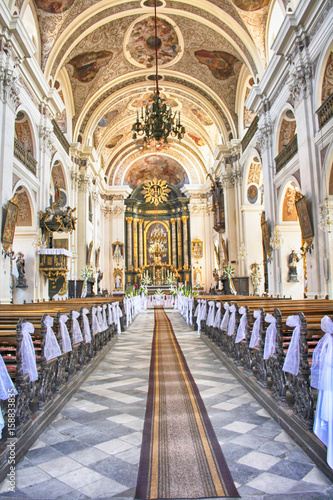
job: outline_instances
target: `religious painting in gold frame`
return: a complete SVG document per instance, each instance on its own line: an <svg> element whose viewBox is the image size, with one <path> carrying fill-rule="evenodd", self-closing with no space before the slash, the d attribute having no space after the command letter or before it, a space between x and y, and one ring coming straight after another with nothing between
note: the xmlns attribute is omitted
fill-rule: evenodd
<svg viewBox="0 0 333 500"><path fill-rule="evenodd" d="M192 254L192 258L197 259L199 259L203 257L203 241L202 241L199 239L195 239L191 241Z"/></svg>
<svg viewBox="0 0 333 500"><path fill-rule="evenodd" d="M11 200L7 201L6 214L3 228L2 237L2 242L5 250L8 250L11 246L13 242L14 236L17 220L19 207Z"/></svg>
<svg viewBox="0 0 333 500"><path fill-rule="evenodd" d="M161 259L161 265L171 265L171 242L169 222L165 221L155 220L156 221L151 221L145 226L144 231L144 264L146 267L153 264L153 259L149 255L149 251L150 237L153 230L156 225L160 225L165 229L167 236L167 255Z"/></svg>
<svg viewBox="0 0 333 500"><path fill-rule="evenodd" d="M123 274L121 270L122 269L117 268L115 270L114 268L113 276L114 290L115 290L119 291L123 289Z"/></svg>
<svg viewBox="0 0 333 500"><path fill-rule="evenodd" d="M124 244L118 240L112 244L112 258L115 259L123 259L124 257Z"/></svg>
<svg viewBox="0 0 333 500"><path fill-rule="evenodd" d="M53 248L57 249L60 248L68 250L68 239L64 238L60 238L62 239L53 239Z"/></svg>
<svg viewBox="0 0 333 500"><path fill-rule="evenodd" d="M309 214L307 205L307 201L305 196L298 193L296 195L296 199L295 203L303 240L311 243L314 236L314 234Z"/></svg>

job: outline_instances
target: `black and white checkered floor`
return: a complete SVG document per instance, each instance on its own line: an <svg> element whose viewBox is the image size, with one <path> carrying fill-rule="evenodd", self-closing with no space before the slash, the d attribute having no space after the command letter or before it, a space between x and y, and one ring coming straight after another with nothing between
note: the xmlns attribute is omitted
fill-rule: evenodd
<svg viewBox="0 0 333 500"><path fill-rule="evenodd" d="M0 486L0 497L43 499L130 499L134 498L136 484L145 411L154 318L152 309L139 315L127 331L123 333L98 367L29 451L16 468L16 493L8 491L8 484L5 480ZM317 500L333 498L333 486L294 442L230 373L193 331L186 324L178 312L168 309L174 330L205 404L238 490L242 498L263 499L288 499Z"/></svg>

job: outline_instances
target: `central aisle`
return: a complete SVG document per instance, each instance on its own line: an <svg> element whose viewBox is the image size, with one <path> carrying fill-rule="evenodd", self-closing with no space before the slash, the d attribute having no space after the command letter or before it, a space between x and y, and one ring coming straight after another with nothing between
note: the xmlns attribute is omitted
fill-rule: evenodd
<svg viewBox="0 0 333 500"><path fill-rule="evenodd" d="M70 499L103 498L132 499L135 494L146 404L154 322L154 310L140 313L126 332L119 336L118 341L98 367L18 465L16 473L17 482L15 498L50 499ZM333 487L301 450L228 371L203 342L186 324L178 312L166 309L177 338L201 395L239 493L241 497L259 500L269 498L294 499L300 496L304 499L333 498ZM8 490L8 484L4 481L0 486L1 497Z"/></svg>

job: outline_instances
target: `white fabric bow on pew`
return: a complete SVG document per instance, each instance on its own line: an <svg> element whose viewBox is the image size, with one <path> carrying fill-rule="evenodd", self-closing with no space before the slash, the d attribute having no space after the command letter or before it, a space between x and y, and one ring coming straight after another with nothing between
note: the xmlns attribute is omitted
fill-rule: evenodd
<svg viewBox="0 0 333 500"><path fill-rule="evenodd" d="M266 330L265 342L264 349L264 358L265 360L269 359L271 355L275 353L275 342L277 330L276 327L276 318L271 314L266 314L265 318L265 322L270 323Z"/></svg>
<svg viewBox="0 0 333 500"><path fill-rule="evenodd" d="M221 302L218 302L216 306L217 311L216 312L215 318L212 326L215 328L218 328L220 326L221 318L221 306L222 306Z"/></svg>
<svg viewBox="0 0 333 500"><path fill-rule="evenodd" d="M236 307L237 306L233 305L229 307L229 313L231 313L229 320L227 334L229 336L233 335L235 327L236 317Z"/></svg>
<svg viewBox="0 0 333 500"><path fill-rule="evenodd" d="M235 338L235 343L238 343L246 338L246 321L247 323L246 311L245 307L241 306L243 307L239 308L239 313L241 316L239 324L237 331L236 340Z"/></svg>
<svg viewBox="0 0 333 500"><path fill-rule="evenodd" d="M300 350L299 345L301 326L301 321L299 315L290 315L286 321L286 325L291 327L295 327L292 336L291 341L288 348L283 367L282 370L296 376L299 370L300 356Z"/></svg>
<svg viewBox="0 0 333 500"><path fill-rule="evenodd" d="M229 314L230 305L226 302L225 301L224 306L225 312L222 319L221 323L220 328L222 331L226 331L228 330L228 326L230 313Z"/></svg>
<svg viewBox="0 0 333 500"><path fill-rule="evenodd" d="M209 301L208 304L209 308L207 317L207 321L206 322L207 326L212 326L214 321L215 311L215 301Z"/></svg>
<svg viewBox="0 0 333 500"><path fill-rule="evenodd" d="M22 337L22 368L23 374L29 374L30 381L33 382L38 379L38 375L37 371L36 362L35 352L31 336L32 333L34 333L34 328L33 323L27 322L22 324L22 331L21 329Z"/></svg>
<svg viewBox="0 0 333 500"><path fill-rule="evenodd" d="M62 349L64 353L72 351L71 341L70 338L66 323L68 319L68 315L61 315L59 318L60 329L62 341Z"/></svg>
<svg viewBox="0 0 333 500"><path fill-rule="evenodd" d="M5 363L0 355L0 400L6 400L11 398L18 394L16 389L9 375ZM0 407L0 440L2 436L2 430L5 424L2 412Z"/></svg>
<svg viewBox="0 0 333 500"><path fill-rule="evenodd" d="M108 324L106 314L107 304L103 304L102 309L102 311L103 325L105 331L108 327Z"/></svg>
<svg viewBox="0 0 333 500"><path fill-rule="evenodd" d="M83 308L85 309L82 309L83 329L84 330L85 340L86 343L91 343L91 331L88 316L87 318L87 313L88 315L89 311L87 308ZM96 316L95 318L95 322L97 322ZM94 317L94 316L95 315L91 316Z"/></svg>
<svg viewBox="0 0 333 500"><path fill-rule="evenodd" d="M318 437L327 447L327 463L333 470L333 322L328 316L324 316L321 321L321 330L326 333L319 342L314 351L312 360L311 373L311 386L319 390L317 402L315 418L313 430Z"/></svg>
<svg viewBox="0 0 333 500"><path fill-rule="evenodd" d="M192 326L192 314L194 302L194 298L190 298L189 300L188 307L188 312L187 323L191 324Z"/></svg>
<svg viewBox="0 0 333 500"><path fill-rule="evenodd" d="M97 313L97 309L96 307L92 307L91 310L92 328L92 333L95 334L96 334L102 331L101 328L100 324L98 320ZM89 312L88 309L87 311Z"/></svg>
<svg viewBox="0 0 333 500"><path fill-rule="evenodd" d="M110 325L114 322L113 317L112 308L110 302L108 305L108 324Z"/></svg>
<svg viewBox="0 0 333 500"><path fill-rule="evenodd" d="M73 343L74 345L78 343L83 342L83 338L80 326L78 320L79 315L80 317L80 313L76 311L72 311L73 331ZM86 319L89 327L89 322L87 317ZM83 323L84 321L84 314L83 317ZM90 327L89 330L90 332Z"/></svg>
<svg viewBox="0 0 333 500"><path fill-rule="evenodd" d="M96 314L100 330L98 331L102 332L108 327L104 328L104 322L102 312L103 310L101 306L97 306L97 312Z"/></svg>
<svg viewBox="0 0 333 500"><path fill-rule="evenodd" d="M61 354L61 350L53 330L52 327L54 322L52 317L48 315L44 320L44 323L46 327L46 332L44 352L45 357L47 361L48 361L62 355Z"/></svg>
<svg viewBox="0 0 333 500"><path fill-rule="evenodd" d="M249 348L254 348L258 346L259 342L260 320L261 322L261 311L256 309L253 313L253 317L256 318L256 319L253 325L250 342L249 344Z"/></svg>
<svg viewBox="0 0 333 500"><path fill-rule="evenodd" d="M119 306L119 302L114 302L112 305L113 310L113 314L114 320L117 326L117 333L120 334L121 334L121 326L120 319L123 315L123 314Z"/></svg>

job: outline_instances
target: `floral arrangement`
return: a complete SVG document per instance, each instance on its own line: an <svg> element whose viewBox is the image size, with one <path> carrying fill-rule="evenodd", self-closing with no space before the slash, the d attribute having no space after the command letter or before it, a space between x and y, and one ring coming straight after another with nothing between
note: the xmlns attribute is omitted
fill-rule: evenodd
<svg viewBox="0 0 333 500"><path fill-rule="evenodd" d="M146 295L147 297L148 293L148 289L147 286L145 286L141 284L140 288L139 289L139 293L142 294Z"/></svg>
<svg viewBox="0 0 333 500"><path fill-rule="evenodd" d="M93 268L90 266L84 266L86 267L82 270L81 271L81 277L86 281L90 278L94 277L93 276Z"/></svg>
<svg viewBox="0 0 333 500"><path fill-rule="evenodd" d="M235 268L229 265L229 266L224 267L223 271L224 273L223 277L226 278L230 279L230 278L234 277L235 273Z"/></svg>
<svg viewBox="0 0 333 500"><path fill-rule="evenodd" d="M175 277L173 273L170 274L170 275L166 277L165 281L167 285L171 285L169 286L175 285L176 281Z"/></svg>
<svg viewBox="0 0 333 500"><path fill-rule="evenodd" d="M164 291L162 289L158 289L155 291L155 295L161 296L164 295Z"/></svg>
<svg viewBox="0 0 333 500"><path fill-rule="evenodd" d="M152 284L152 281L150 277L148 276L143 276L140 281L140 286L142 287L146 287Z"/></svg>

